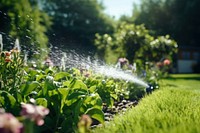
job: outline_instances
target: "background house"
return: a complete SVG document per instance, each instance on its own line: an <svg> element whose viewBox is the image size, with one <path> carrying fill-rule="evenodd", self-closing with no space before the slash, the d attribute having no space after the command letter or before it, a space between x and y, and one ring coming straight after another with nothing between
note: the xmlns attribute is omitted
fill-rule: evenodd
<svg viewBox="0 0 200 133"><path fill-rule="evenodd" d="M199 47L181 46L180 45L178 53L177 68L177 72L180 73L199 73L200 71L200 49Z"/></svg>

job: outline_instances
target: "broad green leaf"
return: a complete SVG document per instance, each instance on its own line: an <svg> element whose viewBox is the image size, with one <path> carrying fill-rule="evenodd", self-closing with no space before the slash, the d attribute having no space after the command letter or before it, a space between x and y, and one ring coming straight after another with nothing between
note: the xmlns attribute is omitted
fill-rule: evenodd
<svg viewBox="0 0 200 133"><path fill-rule="evenodd" d="M64 83L63 81L63 86L66 87L68 87L70 85L70 81L65 81Z"/></svg>
<svg viewBox="0 0 200 133"><path fill-rule="evenodd" d="M14 98L10 93L9 93L5 91L0 91L0 104L5 108L11 108L15 106L16 102L15 96Z"/></svg>
<svg viewBox="0 0 200 133"><path fill-rule="evenodd" d="M24 84L20 85L19 89L22 91L23 90L24 90L27 85L28 84Z"/></svg>
<svg viewBox="0 0 200 133"><path fill-rule="evenodd" d="M100 97L99 96L97 93L93 93L89 95L88 95L86 99L85 98L85 103L91 103L91 101L95 100Z"/></svg>
<svg viewBox="0 0 200 133"><path fill-rule="evenodd" d="M118 98L117 94L111 94L111 97L115 99L116 101Z"/></svg>
<svg viewBox="0 0 200 133"><path fill-rule="evenodd" d="M45 96L49 90L53 90L56 89L54 84L53 81L53 77L51 76L47 76L45 82L44 81L43 92L44 97Z"/></svg>
<svg viewBox="0 0 200 133"><path fill-rule="evenodd" d="M88 107L92 107L90 106L100 109L102 109L102 101L99 95L98 94L98 93L93 94L95 93L88 95L87 96L84 102L84 105Z"/></svg>
<svg viewBox="0 0 200 133"><path fill-rule="evenodd" d="M95 108L91 108L89 109L84 113L90 115L91 117L97 120L102 123L104 123L104 118L105 120L104 115L104 114L102 110Z"/></svg>
<svg viewBox="0 0 200 133"><path fill-rule="evenodd" d="M92 86L89 88L89 90L92 94L93 93L96 91L96 85Z"/></svg>
<svg viewBox="0 0 200 133"><path fill-rule="evenodd" d="M95 105L92 107L102 110L103 104L102 100L103 99L99 98L94 101L96 102Z"/></svg>
<svg viewBox="0 0 200 133"><path fill-rule="evenodd" d="M83 97L87 94L83 91L79 91L71 93L68 97L68 100L75 99L82 97Z"/></svg>
<svg viewBox="0 0 200 133"><path fill-rule="evenodd" d="M54 77L54 80L57 81L61 79L66 78L66 80L68 75L69 77L69 73L65 72L58 72L60 73L56 73Z"/></svg>
<svg viewBox="0 0 200 133"><path fill-rule="evenodd" d="M62 112L62 109L65 104L65 102L69 92L69 89L65 88L59 88L58 90L60 94L61 98L61 109L60 107L61 110L60 111Z"/></svg>
<svg viewBox="0 0 200 133"><path fill-rule="evenodd" d="M21 89L21 93L24 95L26 95L30 94L33 90L37 89L38 85L39 87L40 85L37 81L33 81L31 82L26 84L26 87L25 87Z"/></svg>
<svg viewBox="0 0 200 133"><path fill-rule="evenodd" d="M74 80L70 86L70 88L75 88L73 89L79 88L87 90L88 89L86 85L80 80L75 80L75 82Z"/></svg>
<svg viewBox="0 0 200 133"><path fill-rule="evenodd" d="M60 112L61 104L61 98L59 93L58 90L54 89L56 90L52 90L48 91L48 94L49 98L48 99L53 107L58 114Z"/></svg>
<svg viewBox="0 0 200 133"><path fill-rule="evenodd" d="M38 74L39 73L38 70L30 69L30 72L29 73L32 78Z"/></svg>
<svg viewBox="0 0 200 133"><path fill-rule="evenodd" d="M80 99L76 105L76 107L74 109L74 116L75 122L78 122L79 120L80 109L82 105L84 100L82 99Z"/></svg>
<svg viewBox="0 0 200 133"><path fill-rule="evenodd" d="M82 90L78 90L76 91L71 93L67 98L66 104L69 106L74 103L78 101L80 98L84 98L87 94L87 92Z"/></svg>
<svg viewBox="0 0 200 133"><path fill-rule="evenodd" d="M40 81L40 80L45 78L46 76L47 75L39 74L41 75L36 75L36 81Z"/></svg>
<svg viewBox="0 0 200 133"><path fill-rule="evenodd" d="M21 93L17 92L17 99L19 103L24 102L24 99L22 97L23 95Z"/></svg>
<svg viewBox="0 0 200 133"><path fill-rule="evenodd" d="M39 90L37 95L38 97L43 96L43 90Z"/></svg>
<svg viewBox="0 0 200 133"><path fill-rule="evenodd" d="M48 96L51 97L55 95L58 95L58 91L56 90L49 90L48 92Z"/></svg>
<svg viewBox="0 0 200 133"><path fill-rule="evenodd" d="M88 104L92 101L92 97L91 96L87 96L87 97L84 102L84 103Z"/></svg>
<svg viewBox="0 0 200 133"><path fill-rule="evenodd" d="M47 68L45 71L46 74L50 74L54 72L52 68Z"/></svg>
<svg viewBox="0 0 200 133"><path fill-rule="evenodd" d="M36 104L39 105L46 107L47 107L47 100L44 98L37 98L36 100Z"/></svg>

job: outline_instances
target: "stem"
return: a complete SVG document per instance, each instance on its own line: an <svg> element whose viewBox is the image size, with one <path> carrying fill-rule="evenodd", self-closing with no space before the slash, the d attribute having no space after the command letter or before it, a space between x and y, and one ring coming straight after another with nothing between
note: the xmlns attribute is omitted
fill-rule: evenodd
<svg viewBox="0 0 200 133"><path fill-rule="evenodd" d="M56 125L54 131L54 133L56 133L57 128L59 120L60 114L59 112L58 115L58 116L56 120Z"/></svg>
<svg viewBox="0 0 200 133"><path fill-rule="evenodd" d="M15 84L16 80L16 75L14 73L14 77L13 81L14 79L13 84L12 90L14 91L14 95L17 103L19 102L18 99L17 93L17 89L15 89L15 86L16 82Z"/></svg>
<svg viewBox="0 0 200 133"><path fill-rule="evenodd" d="M32 120L26 119L24 122L24 133L34 133L34 122L30 121Z"/></svg>

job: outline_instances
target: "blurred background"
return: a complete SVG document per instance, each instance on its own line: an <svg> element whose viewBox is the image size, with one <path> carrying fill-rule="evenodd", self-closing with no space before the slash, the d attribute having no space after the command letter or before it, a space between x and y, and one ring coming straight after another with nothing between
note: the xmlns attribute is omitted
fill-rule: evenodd
<svg viewBox="0 0 200 133"><path fill-rule="evenodd" d="M13 47L15 39L18 38L24 52L28 53L28 57L44 58L57 49L67 50L68 49L73 49L77 51L77 53L88 53L101 59L108 63L116 63L119 57L126 57L131 63L138 62L158 62L167 58L174 62L170 72L177 73L199 73L200 63L200 5L200 0L0 0L0 33L3 37L4 49L10 49Z"/></svg>

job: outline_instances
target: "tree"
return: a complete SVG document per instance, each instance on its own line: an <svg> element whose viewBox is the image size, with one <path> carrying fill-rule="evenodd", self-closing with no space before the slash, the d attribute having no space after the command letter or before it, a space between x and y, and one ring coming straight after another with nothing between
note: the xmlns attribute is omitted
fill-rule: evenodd
<svg viewBox="0 0 200 133"><path fill-rule="evenodd" d="M0 6L0 15L4 17L0 17L0 31L6 34L8 34L12 36L12 38L18 38L20 42L22 48L30 52L32 56L36 51L40 52L40 56L37 57L43 57L48 53L47 46L48 39L45 33L50 25L51 24L50 19L45 13L40 11L37 1L29 0L20 0L16 1L14 0L10 1L4 0L0 0L1 5Z"/></svg>
<svg viewBox="0 0 200 133"><path fill-rule="evenodd" d="M200 40L199 41L200 29L200 17L199 19L200 13L200 1L198 0L189 0L191 1L185 0L142 0L141 5L139 8L139 14L135 15L134 16L134 11L132 19L134 19L136 24L145 24L146 27L154 31L154 34L159 35L161 35L170 34L172 38L174 38L180 45L199 46Z"/></svg>
<svg viewBox="0 0 200 133"><path fill-rule="evenodd" d="M55 0L44 0L43 8L53 19L53 25L51 30L49 34L50 40L55 43L53 44L56 45L63 44L65 48L70 46L71 45L75 45L75 47L81 46L79 47L83 48L85 47L94 48L93 41L96 32L102 34L107 33L111 33L113 30L113 20L103 13L103 8L102 4L97 1L99 0L59 0L61 1Z"/></svg>

